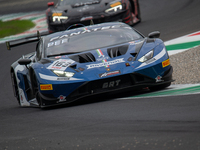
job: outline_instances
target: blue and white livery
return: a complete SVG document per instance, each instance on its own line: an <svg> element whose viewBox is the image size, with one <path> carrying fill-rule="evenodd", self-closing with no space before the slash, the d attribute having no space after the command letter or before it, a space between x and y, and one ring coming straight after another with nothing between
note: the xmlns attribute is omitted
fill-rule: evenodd
<svg viewBox="0 0 200 150"><path fill-rule="evenodd" d="M118 92L126 90L139 90L148 87L150 90L161 89L169 86L173 80L172 75L173 70L164 44L162 40L157 37L161 34L157 31L150 33L148 37L144 37L141 33L124 23L117 23L104 23L96 25L87 26L55 33L39 38L36 51L21 58L11 65L11 77L12 77L14 93L21 107L22 106L35 106L45 107L72 102L87 96L100 94L117 91Z"/></svg>

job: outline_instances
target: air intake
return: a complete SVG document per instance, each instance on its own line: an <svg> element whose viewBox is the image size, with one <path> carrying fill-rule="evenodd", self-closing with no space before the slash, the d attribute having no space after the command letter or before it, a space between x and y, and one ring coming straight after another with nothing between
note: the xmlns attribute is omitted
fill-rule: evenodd
<svg viewBox="0 0 200 150"><path fill-rule="evenodd" d="M129 45L122 45L124 46L115 47L107 49L107 52L111 59L112 58L117 57L122 55L126 54L126 53L128 49Z"/></svg>
<svg viewBox="0 0 200 150"><path fill-rule="evenodd" d="M69 56L69 58L75 61L80 63L95 62L96 61L94 56L90 53L86 53L82 54Z"/></svg>

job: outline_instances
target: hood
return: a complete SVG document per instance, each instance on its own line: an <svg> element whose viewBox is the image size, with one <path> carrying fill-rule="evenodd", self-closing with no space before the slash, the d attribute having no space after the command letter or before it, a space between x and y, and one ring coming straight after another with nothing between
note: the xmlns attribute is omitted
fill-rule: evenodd
<svg viewBox="0 0 200 150"><path fill-rule="evenodd" d="M60 56L53 58L53 62L51 57L51 63L47 62L42 67L38 67L41 68L45 67L47 69L39 69L40 75L51 77L54 76L58 80L63 80L72 81L77 80L77 81L81 80L88 81L109 77L122 74L127 74L132 73L136 71L141 68L142 64L144 64L142 68L150 66L148 64L137 61L142 55L148 53L151 49L156 48L161 41L157 40L151 43L147 43L147 39L138 40L125 43L100 49L93 50L80 53L72 54L68 55ZM58 77L51 71L56 70L74 73L73 78L68 78ZM159 55L160 51L155 50L155 55Z"/></svg>
<svg viewBox="0 0 200 150"><path fill-rule="evenodd" d="M90 70L97 71L105 70L105 68L109 66L111 68L117 68L115 67L120 65L119 64L123 63L123 65L128 61L133 61L136 57L140 50L144 42L144 40L136 40L138 41L134 41L114 46L112 46L105 48L88 51L80 53L67 55L54 57L54 61L50 64L51 63L45 64L47 65L47 69L58 69L67 71L72 70L74 70L78 72L86 72Z"/></svg>
<svg viewBox="0 0 200 150"><path fill-rule="evenodd" d="M61 11L63 15L71 17L71 16L78 17L82 16L85 17L89 17L87 16L98 14L104 12L105 9L108 8L109 8L109 3L113 1L111 0L95 0L91 1L87 0L89 1L79 2L74 2L72 1L69 5L59 6L53 8L52 11L52 12L56 12L61 13Z"/></svg>

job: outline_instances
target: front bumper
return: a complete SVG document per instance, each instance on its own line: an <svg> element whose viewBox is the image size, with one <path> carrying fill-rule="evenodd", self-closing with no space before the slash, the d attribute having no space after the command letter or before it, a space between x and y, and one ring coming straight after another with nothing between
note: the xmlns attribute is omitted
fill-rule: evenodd
<svg viewBox="0 0 200 150"><path fill-rule="evenodd" d="M172 78L173 67L171 65L167 71L166 70L162 78L162 80L158 82L156 79L151 78L138 73L132 73L113 77L97 80L85 82L77 88L63 100L61 101L57 96L55 97L51 94L45 94L40 92L40 96L42 99L42 104L44 107L47 106L56 105L58 104L69 103L85 97L94 95L99 94L107 93L116 91L119 92L127 91L132 90L139 90L148 87L152 87L172 82L174 81ZM60 95L64 96L64 93L60 93Z"/></svg>

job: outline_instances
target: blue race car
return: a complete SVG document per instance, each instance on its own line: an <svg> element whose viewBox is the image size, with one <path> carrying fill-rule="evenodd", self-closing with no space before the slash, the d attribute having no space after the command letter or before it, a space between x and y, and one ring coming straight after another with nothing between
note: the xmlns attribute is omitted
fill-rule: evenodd
<svg viewBox="0 0 200 150"><path fill-rule="evenodd" d="M35 52L24 56L12 64L10 72L13 84L14 94L21 106L36 106L45 107L72 102L87 96L101 94L115 91L120 92L126 90L139 90L147 87L151 90L160 89L170 86L171 82L173 81L172 76L173 69L170 63L169 57L164 44L162 40L158 38L161 34L157 31L153 32L148 35L148 37L144 37L141 33L124 23L114 22L110 23L105 23L77 28L56 33L41 37L39 39ZM20 45L7 42L8 50L11 46Z"/></svg>

